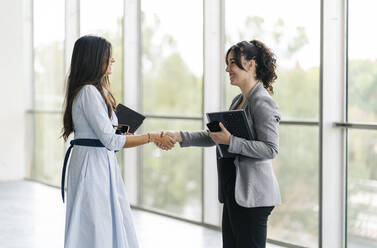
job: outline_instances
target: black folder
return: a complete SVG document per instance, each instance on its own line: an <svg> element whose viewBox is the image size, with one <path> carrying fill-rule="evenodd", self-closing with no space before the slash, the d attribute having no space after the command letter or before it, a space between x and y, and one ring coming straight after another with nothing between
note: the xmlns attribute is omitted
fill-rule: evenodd
<svg viewBox="0 0 377 248"><path fill-rule="evenodd" d="M145 118L145 116L133 110L122 104L118 104L118 105L115 112L118 119L118 124L121 125L129 125L130 127L129 133L133 133L140 127L143 122Z"/></svg>
<svg viewBox="0 0 377 248"><path fill-rule="evenodd" d="M254 138L252 134L251 128L247 119L245 111L243 109L239 110L234 110L218 112L207 113L206 115L209 122L216 121L221 122L228 131L234 136L242 138L249 140L253 140ZM229 145L221 144L217 146L219 153L222 158L235 158L236 154L228 152Z"/></svg>

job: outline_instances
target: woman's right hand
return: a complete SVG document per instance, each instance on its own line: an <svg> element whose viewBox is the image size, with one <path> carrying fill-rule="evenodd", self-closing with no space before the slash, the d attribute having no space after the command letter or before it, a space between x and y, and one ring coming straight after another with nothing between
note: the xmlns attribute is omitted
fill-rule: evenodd
<svg viewBox="0 0 377 248"><path fill-rule="evenodd" d="M173 148L176 142L176 141L173 137L169 135L164 132L160 132L162 133L151 133L151 141L152 141L160 148L164 150L169 150Z"/></svg>
<svg viewBox="0 0 377 248"><path fill-rule="evenodd" d="M182 142L182 137L180 132L178 131L164 131L165 134L175 139L176 142Z"/></svg>

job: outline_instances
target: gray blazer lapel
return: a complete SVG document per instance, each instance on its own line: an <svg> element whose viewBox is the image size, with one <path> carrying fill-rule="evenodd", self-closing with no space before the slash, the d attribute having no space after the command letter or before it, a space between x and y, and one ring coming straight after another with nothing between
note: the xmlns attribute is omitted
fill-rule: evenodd
<svg viewBox="0 0 377 248"><path fill-rule="evenodd" d="M229 110L233 110L238 106L242 99L242 94L238 94L240 95L236 96L236 99L233 100L233 102L230 107Z"/></svg>
<svg viewBox="0 0 377 248"><path fill-rule="evenodd" d="M256 92L260 91L260 88L263 87L261 83L257 83L249 93L245 102L242 107L245 111L248 106L248 102L252 97L254 94L258 94ZM242 94L238 94L240 95L236 96L231 105L229 109L230 110L234 110L239 105L243 98Z"/></svg>

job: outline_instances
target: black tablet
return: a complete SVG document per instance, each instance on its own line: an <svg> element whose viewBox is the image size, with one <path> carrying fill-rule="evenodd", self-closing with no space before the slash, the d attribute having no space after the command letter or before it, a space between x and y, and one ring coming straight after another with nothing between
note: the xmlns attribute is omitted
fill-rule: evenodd
<svg viewBox="0 0 377 248"><path fill-rule="evenodd" d="M116 112L115 112L118 119L118 124L121 125L127 125L130 127L129 130L130 133L134 133L141 125L143 122L145 118L145 116L133 110L122 104L118 104L116 108Z"/></svg>
<svg viewBox="0 0 377 248"><path fill-rule="evenodd" d="M247 119L245 111L242 109L240 110L234 110L218 112L207 113L206 115L209 122L212 123L217 121L222 123L227 130L234 136L242 138L249 140L253 140L254 138L251 131L251 128ZM236 156L236 154L230 153L228 151L229 145L218 145L218 149L221 157L224 158L232 158Z"/></svg>

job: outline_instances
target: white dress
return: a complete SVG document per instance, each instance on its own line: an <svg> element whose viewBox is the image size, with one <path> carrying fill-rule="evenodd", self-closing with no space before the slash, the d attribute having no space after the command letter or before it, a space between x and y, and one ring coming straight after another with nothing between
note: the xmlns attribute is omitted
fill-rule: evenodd
<svg viewBox="0 0 377 248"><path fill-rule="evenodd" d="M69 164L67 182L65 240L64 248L137 248L138 244L132 219L130 206L126 196L125 188L114 151L121 150L125 143L127 137L123 135L116 135L112 125L117 125L118 121L114 112L110 121L106 105L99 91L93 85L87 85L80 90L73 102L72 113L75 139L99 139L105 147L73 146Z"/></svg>

